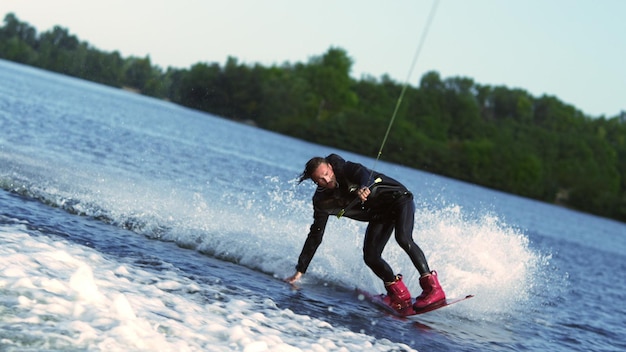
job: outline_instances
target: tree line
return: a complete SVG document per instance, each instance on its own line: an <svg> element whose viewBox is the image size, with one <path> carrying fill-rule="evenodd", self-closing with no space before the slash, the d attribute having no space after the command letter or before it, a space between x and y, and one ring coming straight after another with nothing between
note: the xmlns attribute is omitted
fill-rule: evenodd
<svg viewBox="0 0 626 352"><path fill-rule="evenodd" d="M467 77L442 78L436 71L423 74L417 86L408 85L384 150L384 160L519 195L564 206L626 222L626 112L610 117L592 117L550 95L534 96L522 89L480 84ZM152 64L149 56L123 58L118 51L104 52L79 39L60 25L40 34L31 26L10 13L5 16L0 32L0 58L17 62L116 87L127 87L148 95L227 118L254 124L260 127L305 140L372 156L376 155L403 86L386 75L376 78L369 75L356 80L350 76L353 61L344 49L333 47L303 63L286 63L269 66L243 64L229 56L224 64L200 62L188 68L162 68Z"/></svg>

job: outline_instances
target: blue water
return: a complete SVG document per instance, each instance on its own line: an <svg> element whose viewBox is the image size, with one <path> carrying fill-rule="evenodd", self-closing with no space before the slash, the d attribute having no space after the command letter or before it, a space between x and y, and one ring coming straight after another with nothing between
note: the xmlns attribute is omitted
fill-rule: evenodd
<svg viewBox="0 0 626 352"><path fill-rule="evenodd" d="M617 351L626 349L626 274L626 224L620 223L506 194L384 162L375 163L378 170L404 182L417 196L415 236L449 296L476 295L474 299L409 320L395 318L361 300L354 288L381 293L384 287L362 263L361 248L364 224L345 219L331 220L323 243L297 290L280 281L292 273L311 221L311 184L297 185L296 178L309 157L337 152L348 159L374 166L371 158L304 142L153 99L0 60L0 324L0 351L74 350L79 351L340 351L351 350L488 351ZM407 257L392 240L383 254L397 272L401 272L414 295L419 293L418 277Z"/></svg>

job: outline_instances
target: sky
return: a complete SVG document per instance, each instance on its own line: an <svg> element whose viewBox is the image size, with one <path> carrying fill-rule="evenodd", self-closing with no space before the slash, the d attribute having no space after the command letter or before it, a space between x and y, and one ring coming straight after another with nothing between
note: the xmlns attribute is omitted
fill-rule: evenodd
<svg viewBox="0 0 626 352"><path fill-rule="evenodd" d="M344 49L354 62L351 74L356 80L370 75L378 79L385 73L398 82L418 86L423 73L437 70L443 79L451 77L470 77L477 84L523 89L536 97L547 94L575 107L590 117L613 117L626 110L626 0L390 0L318 0L314 1L282 0L179 0L173 1L145 0L1 0L0 16L13 12L20 21L28 23L42 33L58 25L102 51L119 51L122 56L150 57L152 63L161 67L188 68L199 62L224 64L229 56L237 58L240 63L267 66L301 62L306 64L311 57L323 55L331 46ZM428 16L435 7L432 24L427 28ZM414 65L414 56L422 43Z"/></svg>

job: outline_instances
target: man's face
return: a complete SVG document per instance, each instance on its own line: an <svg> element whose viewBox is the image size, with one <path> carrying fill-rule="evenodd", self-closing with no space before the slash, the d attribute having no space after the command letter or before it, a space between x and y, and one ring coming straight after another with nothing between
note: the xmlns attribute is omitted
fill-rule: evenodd
<svg viewBox="0 0 626 352"><path fill-rule="evenodd" d="M312 181L321 187L328 188L336 188L337 186L336 178L331 165L326 163L321 163L317 168L311 175Z"/></svg>

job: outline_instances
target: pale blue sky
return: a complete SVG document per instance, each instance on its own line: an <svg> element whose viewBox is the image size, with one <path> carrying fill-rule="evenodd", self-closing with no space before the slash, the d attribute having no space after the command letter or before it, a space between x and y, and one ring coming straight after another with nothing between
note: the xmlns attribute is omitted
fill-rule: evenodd
<svg viewBox="0 0 626 352"><path fill-rule="evenodd" d="M434 0L360 0L356 1L326 0L309 1L285 0L183 0L169 1L147 0L1 0L0 16L12 11L21 20L29 23L41 33L58 24L101 50L119 50L123 56L150 56L153 63L163 67L187 68L197 62L216 62L223 64L229 55L247 64L260 63L267 66L286 62L307 62L310 57L322 55L331 45L345 49L354 61L352 76L359 78L366 74L378 77L386 73L400 83L404 83ZM535 96L550 94L592 116L613 117L626 108L626 0L439 0L435 18L410 80L416 86L423 73L434 69L444 77L459 76L473 78L476 83L525 89Z"/></svg>

